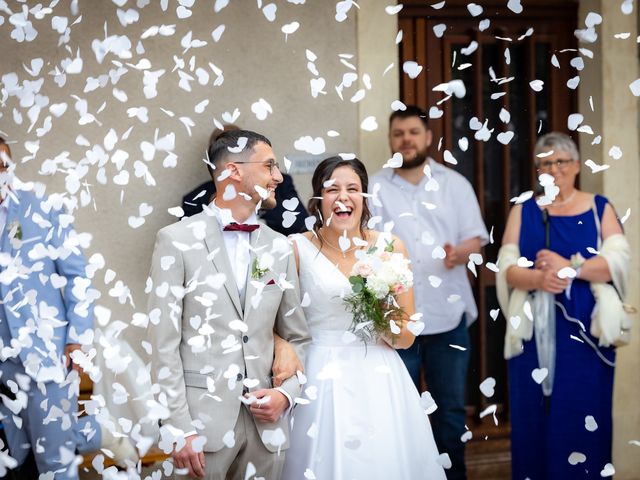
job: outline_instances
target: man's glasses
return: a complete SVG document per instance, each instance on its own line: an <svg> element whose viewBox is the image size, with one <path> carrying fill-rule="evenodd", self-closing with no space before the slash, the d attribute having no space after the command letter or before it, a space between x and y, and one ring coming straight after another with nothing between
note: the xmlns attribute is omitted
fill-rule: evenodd
<svg viewBox="0 0 640 480"><path fill-rule="evenodd" d="M272 159L265 162L261 161L235 161L232 163L242 164L246 164L257 163L262 164L270 169L270 174L274 175L274 168L278 170L279 171L281 171L279 163L275 160Z"/></svg>
<svg viewBox="0 0 640 480"><path fill-rule="evenodd" d="M567 166L575 160L569 159L558 159L554 161L543 161L538 164L538 169L542 171L550 171L554 165L560 170L564 170Z"/></svg>

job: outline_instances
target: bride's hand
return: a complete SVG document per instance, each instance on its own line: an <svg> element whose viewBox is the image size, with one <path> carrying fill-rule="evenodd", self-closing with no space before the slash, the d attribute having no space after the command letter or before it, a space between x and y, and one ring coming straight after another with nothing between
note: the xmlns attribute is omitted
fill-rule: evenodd
<svg viewBox="0 0 640 480"><path fill-rule="evenodd" d="M391 315L389 319L394 321L399 330L393 329L398 333L390 332L382 336L383 340L390 346L395 349L407 349L412 345L415 339L414 334L409 331L407 327L409 320L409 318L405 312L399 312L399 313Z"/></svg>
<svg viewBox="0 0 640 480"><path fill-rule="evenodd" d="M274 333L274 360L272 365L273 385L275 387L281 386L284 381L293 376L296 375L297 371L305 371L291 344Z"/></svg>

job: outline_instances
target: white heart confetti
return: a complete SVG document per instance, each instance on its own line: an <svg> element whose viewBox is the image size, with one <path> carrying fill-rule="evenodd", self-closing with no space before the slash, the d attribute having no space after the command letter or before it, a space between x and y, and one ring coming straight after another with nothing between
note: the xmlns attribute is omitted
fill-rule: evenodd
<svg viewBox="0 0 640 480"><path fill-rule="evenodd" d="M287 39L289 34L292 34L297 31L300 26L301 25L297 22L295 21L285 25L281 28L281 30L285 35L285 42Z"/></svg>
<svg viewBox="0 0 640 480"><path fill-rule="evenodd" d="M266 19L270 22L274 22L276 18L277 7L274 3L270 3L263 8L262 11Z"/></svg>
<svg viewBox="0 0 640 480"><path fill-rule="evenodd" d="M545 380L548 375L548 369L544 367L542 368L537 368L532 371L531 375L533 379L536 383L541 384Z"/></svg>
<svg viewBox="0 0 640 480"><path fill-rule="evenodd" d="M523 10L523 8L521 4L521 0L509 0L507 4L507 7L512 11L517 14L520 14Z"/></svg>
<svg viewBox="0 0 640 480"><path fill-rule="evenodd" d="M493 396L495 392L496 380L492 377L488 377L478 386L481 392L485 397L489 398Z"/></svg>
<svg viewBox="0 0 640 480"><path fill-rule="evenodd" d="M473 17L477 17L483 13L483 7L474 3L471 3L467 5L467 8L469 12Z"/></svg>
<svg viewBox="0 0 640 480"><path fill-rule="evenodd" d="M576 130L580 125L583 121L584 119L583 115L578 113L574 113L569 115L567 121L567 126L569 130Z"/></svg>
<svg viewBox="0 0 640 480"><path fill-rule="evenodd" d="M411 321L406 324L407 328L414 336L418 336L423 331L425 327L425 323L421 321Z"/></svg>
<svg viewBox="0 0 640 480"><path fill-rule="evenodd" d="M610 463L607 463L604 467L600 474L601 477L607 477L612 476L615 474L615 470L614 466Z"/></svg>
<svg viewBox="0 0 640 480"><path fill-rule="evenodd" d="M534 263L524 257L519 257L517 261L517 266L521 267L522 268L528 268L534 265Z"/></svg>
<svg viewBox="0 0 640 480"><path fill-rule="evenodd" d="M449 150L445 150L444 153L443 157L444 161L453 165L457 165L458 163L456 159L453 155Z"/></svg>
<svg viewBox="0 0 640 480"><path fill-rule="evenodd" d="M258 120L265 120L269 114L273 113L272 107L267 101L261 98L256 102L251 105L251 110L255 115Z"/></svg>
<svg viewBox="0 0 640 480"><path fill-rule="evenodd" d="M404 73L408 75L410 79L414 79L418 77L421 72L423 67L414 61L405 61L402 68Z"/></svg>
<svg viewBox="0 0 640 480"><path fill-rule="evenodd" d="M294 149L302 151L314 155L319 155L325 152L325 143L322 137L316 137L315 139L309 136L304 136L297 139L294 143Z"/></svg>
<svg viewBox="0 0 640 480"><path fill-rule="evenodd" d="M378 126L375 116L367 116L362 122L360 126L362 130L369 131L369 132L377 130Z"/></svg>
<svg viewBox="0 0 640 480"><path fill-rule="evenodd" d="M578 464L583 463L586 461L586 457L583 453L579 452L573 452L569 455L568 460L569 464L574 466Z"/></svg>
<svg viewBox="0 0 640 480"><path fill-rule="evenodd" d="M532 90L538 92L542 91L544 84L545 83L541 80L534 80L529 83L529 84Z"/></svg>
<svg viewBox="0 0 640 480"><path fill-rule="evenodd" d="M585 417L585 429L590 432L593 432L597 430L598 426L596 421L594 417L590 415Z"/></svg>
<svg viewBox="0 0 640 480"><path fill-rule="evenodd" d="M435 25L434 24L433 31L434 33L437 38L442 38L447 28L447 25L443 23Z"/></svg>
<svg viewBox="0 0 640 480"><path fill-rule="evenodd" d="M217 43L220 39L226 28L224 24L217 26L213 31L212 34L212 39Z"/></svg>
<svg viewBox="0 0 640 480"><path fill-rule="evenodd" d="M383 168L399 168L402 166L403 162L403 157L401 153L397 152L383 165Z"/></svg>
<svg viewBox="0 0 640 480"><path fill-rule="evenodd" d="M512 131L505 131L507 132L502 132L497 135L497 140L504 145L508 145L514 136L514 132Z"/></svg>

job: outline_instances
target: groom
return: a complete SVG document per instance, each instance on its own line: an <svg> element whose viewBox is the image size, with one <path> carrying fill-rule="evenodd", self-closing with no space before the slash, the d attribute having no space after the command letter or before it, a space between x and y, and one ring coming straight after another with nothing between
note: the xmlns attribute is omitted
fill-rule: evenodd
<svg viewBox="0 0 640 480"><path fill-rule="evenodd" d="M300 304L299 289L294 257L286 239L266 226L257 224L256 209L275 207L275 189L282 179L270 142L266 137L251 131L239 130L226 132L208 147L209 167L218 195L203 212L164 228L158 232L152 260L149 306L149 335L152 346L152 376L161 389L157 399L166 405L168 414L162 421L163 440L175 443L172 453L175 467L192 476L212 479L243 478L250 473L270 479L279 479L288 443L288 423L285 415L301 391L298 376L289 377L279 388L272 388L272 364L274 356L274 332L292 344L301 360L304 346L310 339Z"/></svg>

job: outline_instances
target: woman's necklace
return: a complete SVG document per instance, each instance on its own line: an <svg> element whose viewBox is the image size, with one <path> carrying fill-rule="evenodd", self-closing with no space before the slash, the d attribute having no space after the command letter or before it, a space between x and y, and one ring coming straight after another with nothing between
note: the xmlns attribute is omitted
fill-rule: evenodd
<svg viewBox="0 0 640 480"><path fill-rule="evenodd" d="M562 206L570 202L575 196L578 190L574 189L571 195L565 199L559 202L553 201L555 202L552 202L551 206L556 207Z"/></svg>
<svg viewBox="0 0 640 480"><path fill-rule="evenodd" d="M339 247L336 246L332 244L323 236L319 230L318 229L318 234L324 243L332 249L341 253L343 258L346 258L346 254L349 252L358 248L358 245L354 245L349 248L345 250L343 250Z"/></svg>

